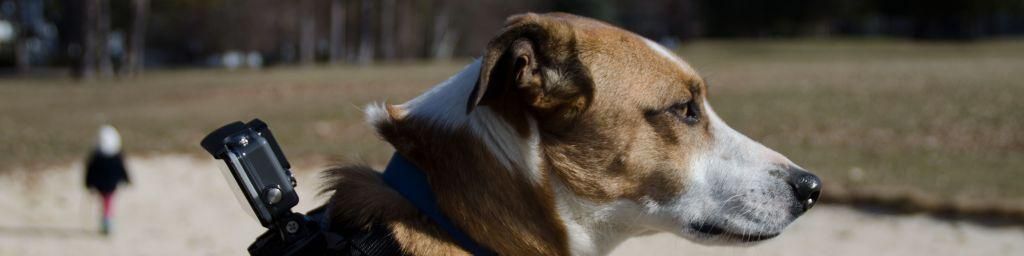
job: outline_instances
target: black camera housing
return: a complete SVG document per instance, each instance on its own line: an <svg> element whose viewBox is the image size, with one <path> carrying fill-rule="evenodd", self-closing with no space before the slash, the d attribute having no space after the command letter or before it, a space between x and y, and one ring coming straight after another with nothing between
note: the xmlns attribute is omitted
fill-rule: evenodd
<svg viewBox="0 0 1024 256"><path fill-rule="evenodd" d="M299 202L299 198L294 188L297 184L290 170L290 165L285 157L266 123L258 119L254 119L248 123L234 122L226 125L212 132L201 141L201 146L215 158L223 160L226 164L232 177L257 218L264 227L273 229L276 223L292 216L291 208Z"/></svg>

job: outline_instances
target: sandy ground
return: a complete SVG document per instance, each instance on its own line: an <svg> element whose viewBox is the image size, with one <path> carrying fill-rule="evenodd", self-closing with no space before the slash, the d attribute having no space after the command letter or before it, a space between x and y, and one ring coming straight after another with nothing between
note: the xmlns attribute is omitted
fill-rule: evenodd
<svg viewBox="0 0 1024 256"><path fill-rule="evenodd" d="M120 192L115 205L117 214L114 233L107 237L99 236L96 230L99 216L97 200L82 189L81 163L38 170L15 170L0 174L0 255L242 255L253 238L262 231L258 223L243 212L219 171L217 162L185 156L167 156L155 158L131 158L128 163L134 183ZM780 237L758 245L743 248L707 247L693 244L669 235L657 235L632 239L614 251L613 255L957 255L1024 255L1024 227L987 227L964 222L943 221L924 216L898 216L869 214L844 207L823 205L816 208L795 223ZM316 172L299 170L299 194L304 200L298 208L304 211L317 205L323 198L315 197L318 181Z"/></svg>

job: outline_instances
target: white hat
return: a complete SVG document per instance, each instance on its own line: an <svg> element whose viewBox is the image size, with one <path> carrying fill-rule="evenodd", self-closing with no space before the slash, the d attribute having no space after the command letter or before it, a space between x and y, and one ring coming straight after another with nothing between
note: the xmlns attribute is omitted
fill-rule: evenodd
<svg viewBox="0 0 1024 256"><path fill-rule="evenodd" d="M100 127L98 134L97 148L103 155L108 156L112 156L120 153L121 149L121 138L118 131L114 127L110 125L104 125Z"/></svg>

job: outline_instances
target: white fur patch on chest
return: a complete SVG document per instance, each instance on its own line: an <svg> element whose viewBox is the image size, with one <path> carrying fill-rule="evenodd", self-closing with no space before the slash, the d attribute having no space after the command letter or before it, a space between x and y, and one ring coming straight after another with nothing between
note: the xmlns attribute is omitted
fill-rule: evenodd
<svg viewBox="0 0 1024 256"><path fill-rule="evenodd" d="M643 231L642 227L638 223L644 222L645 217L643 213L642 206L631 200L622 199L604 203L599 203L579 197L569 189L556 177L550 182L555 193L556 207L559 218L565 226L569 241L569 247L572 255L605 255L623 241Z"/></svg>

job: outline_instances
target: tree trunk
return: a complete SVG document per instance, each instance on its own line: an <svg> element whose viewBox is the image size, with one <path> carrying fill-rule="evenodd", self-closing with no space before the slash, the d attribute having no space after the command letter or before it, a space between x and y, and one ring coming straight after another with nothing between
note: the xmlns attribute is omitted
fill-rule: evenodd
<svg viewBox="0 0 1024 256"><path fill-rule="evenodd" d="M315 14L315 5L313 0L303 0L300 5L299 29L300 33L299 48L299 60L301 65L311 65L315 64L316 50L316 31L315 27L316 23Z"/></svg>
<svg viewBox="0 0 1024 256"><path fill-rule="evenodd" d="M381 0L380 3L380 35L383 59L388 60L392 60L396 57L395 34L396 29L395 25L397 17L396 13L397 9L396 0Z"/></svg>
<svg viewBox="0 0 1024 256"><path fill-rule="evenodd" d="M354 14L354 17L346 17L345 23L345 28L353 30L352 32L348 32L347 35L353 35L353 38L345 38L345 42L347 46L345 49L345 57L347 62L352 63L358 62L360 38L361 27L358 23L360 15L357 11L361 11L359 8L361 1L349 0L345 0L348 12L346 14ZM355 20L355 24L349 23Z"/></svg>
<svg viewBox="0 0 1024 256"><path fill-rule="evenodd" d="M374 0L362 0L360 6L360 40L358 62L361 65L365 65L369 64L373 61L375 50L373 27L373 6Z"/></svg>
<svg viewBox="0 0 1024 256"><path fill-rule="evenodd" d="M144 68L145 60L145 38L147 22L149 11L149 0L132 0L133 15L132 28L127 56L126 66L125 69L128 74L133 75L141 74Z"/></svg>
<svg viewBox="0 0 1024 256"><path fill-rule="evenodd" d="M96 56L98 63L97 62L100 74L104 77L112 77L114 73L112 61L109 46L109 41L111 25L110 18L110 0L98 0L96 23L96 33L93 34L96 38Z"/></svg>
<svg viewBox="0 0 1024 256"><path fill-rule="evenodd" d="M451 58L454 50L454 46L458 33L450 26L450 7L445 1L441 0L439 3L438 12L434 15L433 30L431 48L431 58L435 60L446 60Z"/></svg>
<svg viewBox="0 0 1024 256"><path fill-rule="evenodd" d="M18 74L28 74L31 70L30 54L27 44L28 39L22 36L18 36L15 43L14 47L15 51L15 58L17 70Z"/></svg>
<svg viewBox="0 0 1024 256"><path fill-rule="evenodd" d="M95 77L97 60L96 56L98 40L96 24L101 0L83 0L82 19L81 24L81 38L82 44L79 62L79 78L88 80Z"/></svg>
<svg viewBox="0 0 1024 256"><path fill-rule="evenodd" d="M331 0L330 13L330 30L329 47L330 63L338 63L344 60L347 49L346 50L345 33L345 0Z"/></svg>
<svg viewBox="0 0 1024 256"><path fill-rule="evenodd" d="M30 54L28 46L28 41L30 38L29 30L31 29L31 24L27 24L29 19L26 17L27 13L26 6L20 3L22 1L13 1L15 9L14 12L13 26L15 31L15 42L14 46L16 67L19 74L27 74L31 70Z"/></svg>

